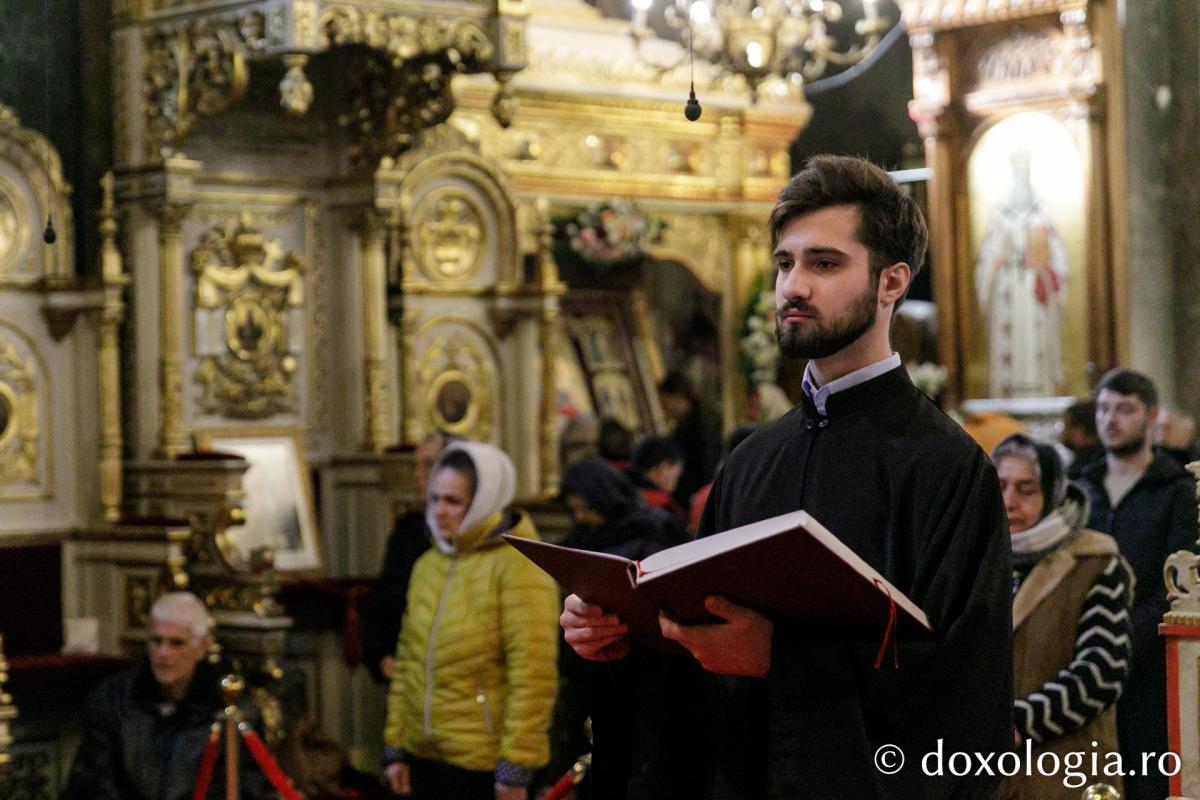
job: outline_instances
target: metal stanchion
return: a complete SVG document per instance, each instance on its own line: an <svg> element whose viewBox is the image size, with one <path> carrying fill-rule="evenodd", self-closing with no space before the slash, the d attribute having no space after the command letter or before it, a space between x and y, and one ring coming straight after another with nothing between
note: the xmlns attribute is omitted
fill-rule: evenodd
<svg viewBox="0 0 1200 800"><path fill-rule="evenodd" d="M223 713L225 736L226 800L239 800L239 771L238 767L239 745L239 725L242 717L237 703L245 685L243 680L234 674L225 676L220 683L225 704Z"/></svg>

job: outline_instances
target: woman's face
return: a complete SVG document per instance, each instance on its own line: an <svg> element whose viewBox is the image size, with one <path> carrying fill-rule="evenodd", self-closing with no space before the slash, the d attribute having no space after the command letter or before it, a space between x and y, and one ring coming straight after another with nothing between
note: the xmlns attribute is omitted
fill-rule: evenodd
<svg viewBox="0 0 1200 800"><path fill-rule="evenodd" d="M460 528L472 500L467 477L453 468L443 468L435 472L430 482L428 500L437 529L436 533L448 542L454 542L461 532Z"/></svg>
<svg viewBox="0 0 1200 800"><path fill-rule="evenodd" d="M1024 458L1010 456L999 459L997 470L1009 524L1010 534L1015 534L1033 527L1040 519L1044 503L1044 495L1034 465Z"/></svg>

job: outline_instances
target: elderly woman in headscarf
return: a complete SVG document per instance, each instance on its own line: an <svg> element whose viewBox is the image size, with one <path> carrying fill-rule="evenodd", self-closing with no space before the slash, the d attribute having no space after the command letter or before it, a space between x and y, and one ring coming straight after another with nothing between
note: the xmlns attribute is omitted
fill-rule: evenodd
<svg viewBox="0 0 1200 800"><path fill-rule="evenodd" d="M1079 487L1068 482L1060 458L1052 445L1039 443L1020 433L1005 438L992 453L1008 515L1013 553L1014 707L1016 742L1022 753L1030 751L1035 762L1043 751L1055 753L1060 759L1070 752L1096 753L1102 771L1107 754L1118 752L1115 706L1131 664L1130 613L1134 580L1112 537L1082 527L1088 517L1088 499ZM1004 799L1077 798L1081 789L1064 786L1064 775L1046 776L1022 772L1004 781ZM1119 785L1119 778L1094 774L1080 786L1099 780ZM1080 772L1090 774L1090 758Z"/></svg>
<svg viewBox="0 0 1200 800"><path fill-rule="evenodd" d="M515 472L510 458L496 446L460 441L447 447L433 469L428 490L427 521L435 543L414 565L388 701L385 772L392 791L405 797L469 800L527 800L532 773L549 760L548 731L557 684L558 592L552 580L499 537L504 534L537 539L537 534L527 514L509 509L515 491Z"/></svg>

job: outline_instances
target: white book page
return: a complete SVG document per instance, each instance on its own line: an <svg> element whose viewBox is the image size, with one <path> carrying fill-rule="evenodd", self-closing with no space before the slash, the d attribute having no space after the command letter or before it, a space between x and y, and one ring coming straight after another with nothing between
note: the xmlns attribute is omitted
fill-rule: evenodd
<svg viewBox="0 0 1200 800"><path fill-rule="evenodd" d="M927 628L931 628L925 613L842 541L804 511L797 511L754 523L661 551L640 562L639 582L652 580L656 575L660 575L733 549L740 545L768 537L781 531L802 528L872 583L877 581L896 603Z"/></svg>
<svg viewBox="0 0 1200 800"><path fill-rule="evenodd" d="M729 530L664 550L650 556L640 562L640 569L647 579L654 573L664 573L695 562L702 561L717 554L733 549L739 545L758 540L779 532L797 527L806 527L813 520L805 511L797 511Z"/></svg>

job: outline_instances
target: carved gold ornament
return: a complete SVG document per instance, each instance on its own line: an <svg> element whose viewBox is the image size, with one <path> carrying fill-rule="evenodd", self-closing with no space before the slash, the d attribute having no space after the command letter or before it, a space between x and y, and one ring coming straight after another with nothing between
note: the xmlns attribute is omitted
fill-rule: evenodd
<svg viewBox="0 0 1200 800"><path fill-rule="evenodd" d="M910 32L929 30L939 30L1002 21L1012 20L1058 12L1069 12L1085 7L1089 0L899 0L904 21Z"/></svg>
<svg viewBox="0 0 1200 800"><path fill-rule="evenodd" d="M486 242L481 212L471 198L456 189L439 189L424 199L414 214L416 237L416 251L419 265L428 278L434 281L456 280L468 277L479 265Z"/></svg>
<svg viewBox="0 0 1200 800"><path fill-rule="evenodd" d="M0 102L0 283L12 286L27 286L43 280L60 283L68 278L74 262L70 186L63 178L61 160L57 150L43 135L22 125L15 111ZM42 227L50 217L59 234L54 242L47 245L42 243Z"/></svg>
<svg viewBox="0 0 1200 800"><path fill-rule="evenodd" d="M287 71L280 84L280 97L281 107L289 114L295 116L301 116L308 112L314 98L314 89L303 70L309 56L301 54L287 55L284 60L287 67Z"/></svg>
<svg viewBox="0 0 1200 800"><path fill-rule="evenodd" d="M35 483L39 478L39 442L40 432L38 370L32 357L24 358L12 342L0 340L0 486Z"/></svg>
<svg viewBox="0 0 1200 800"><path fill-rule="evenodd" d="M295 410L293 382L303 348L304 329L303 314L304 304L303 259L294 253L283 254L278 242L264 243L263 236L243 219L231 236L221 225L208 230L190 259L196 280L194 320L196 354L199 360L195 378L201 387L198 403L204 413L239 419L259 419Z"/></svg>
<svg viewBox="0 0 1200 800"><path fill-rule="evenodd" d="M143 80L147 138L153 151L179 143L201 116L212 116L224 110L243 96L248 80L247 56L250 51L263 48L264 21L260 13L254 12L237 19L218 20L202 19L181 27L151 30L146 33L144 41Z"/></svg>
<svg viewBox="0 0 1200 800"><path fill-rule="evenodd" d="M481 441L490 441L493 425L493 369L491 361L471 343L449 335L442 335L434 339L419 361L418 370L419 381L418 404L423 433L438 429L457 435Z"/></svg>
<svg viewBox="0 0 1200 800"><path fill-rule="evenodd" d="M28 220L32 217L13 184L0 176L0 276L8 271L20 258L27 248L30 235Z"/></svg>
<svg viewBox="0 0 1200 800"><path fill-rule="evenodd" d="M356 59L351 69L352 94L350 110L339 119L355 139L349 155L357 163L373 163L385 157L396 158L412 147L415 135L448 119L455 105L450 83L455 74L483 72L493 58L497 48L477 21L468 19L420 18L405 13L362 12L340 5L323 11L320 27L326 38L326 46L364 44L371 48ZM501 102L497 116L510 118L511 103Z"/></svg>
<svg viewBox="0 0 1200 800"><path fill-rule="evenodd" d="M414 58L443 53L452 65L471 60L486 61L493 56L494 46L484 29L475 20L440 17L419 18L405 12L362 11L348 6L329 6L320 15L319 28L326 38L321 44L327 47L360 44L388 53L396 67Z"/></svg>

